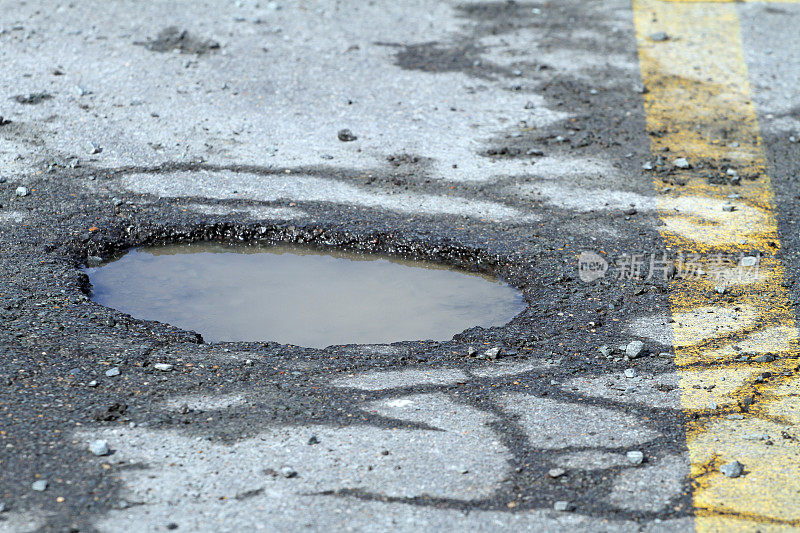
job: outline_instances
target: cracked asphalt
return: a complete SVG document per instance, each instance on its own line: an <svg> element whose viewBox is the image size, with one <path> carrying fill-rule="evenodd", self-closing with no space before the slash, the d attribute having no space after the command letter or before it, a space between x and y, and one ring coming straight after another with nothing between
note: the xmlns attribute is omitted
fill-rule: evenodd
<svg viewBox="0 0 800 533"><path fill-rule="evenodd" d="M205 1L73 3L0 1L0 349L0 531L430 531L447 529L471 531L775 531L800 529L800 395L796 316L800 293L796 231L800 142L799 4L792 2L693 2L650 0L562 0L549 2ZM385 345L338 345L317 349L271 342L207 343L199 333L132 317L94 303L84 265L139 246L202 241L263 244L291 243L428 260L497 276L521 290L528 306L504 327L468 329L447 341L416 339ZM691 254L725 254L739 262L708 281L709 262L686 271ZM653 257L681 253L663 275L645 275L624 259L639 253L645 272ZM587 282L578 260L588 250L609 263L604 275ZM758 277L746 283L731 279L752 257L763 258ZM723 475L721 465L738 459L745 467L740 478ZM111 453L94 456L89 443L106 440ZM496 361L469 355L500 347ZM624 353L638 339L642 353Z"/></svg>

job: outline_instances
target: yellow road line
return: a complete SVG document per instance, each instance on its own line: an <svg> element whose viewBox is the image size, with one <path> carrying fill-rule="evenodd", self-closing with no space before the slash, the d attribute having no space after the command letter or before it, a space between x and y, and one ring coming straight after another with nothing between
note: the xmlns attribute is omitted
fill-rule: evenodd
<svg viewBox="0 0 800 533"><path fill-rule="evenodd" d="M667 182L657 178L663 238L671 251L696 252L706 257L705 275L689 276L671 281L670 301L674 320L673 334L682 406L689 418L687 433L697 530L702 531L770 531L800 529L800 389L797 330L781 264L776 255L780 248L774 211L774 199L744 61L736 6L729 2L633 0L642 79L648 90L644 97L652 151L666 159L687 158L692 168L678 171ZM756 270L746 258L716 279L709 275L709 258L751 256L758 252L763 256ZM744 464L745 474L732 479L719 472L720 465L736 460ZM740 185L709 183L726 179L728 168L742 177ZM655 42L649 36L664 31L670 39ZM726 284L725 295L714 291L720 283Z"/></svg>

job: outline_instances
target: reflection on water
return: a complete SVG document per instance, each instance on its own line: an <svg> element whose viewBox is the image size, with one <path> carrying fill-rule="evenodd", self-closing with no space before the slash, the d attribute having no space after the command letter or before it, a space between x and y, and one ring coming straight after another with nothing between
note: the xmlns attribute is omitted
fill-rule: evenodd
<svg viewBox="0 0 800 533"><path fill-rule="evenodd" d="M525 308L519 291L491 277L454 270L441 265L337 251L326 252L298 246L256 247L198 243L137 249L103 266L85 269L93 286L92 300L142 319L155 320L201 333L206 341L271 341L311 347L356 343L382 343L420 339L446 340L469 327L503 325Z"/></svg>

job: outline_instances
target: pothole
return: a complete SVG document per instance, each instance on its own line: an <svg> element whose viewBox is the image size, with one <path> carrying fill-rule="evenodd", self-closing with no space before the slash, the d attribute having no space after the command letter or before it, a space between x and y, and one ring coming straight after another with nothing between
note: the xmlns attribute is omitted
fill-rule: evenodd
<svg viewBox="0 0 800 533"><path fill-rule="evenodd" d="M507 284L487 275L471 273L432 263L337 251L323 251L295 245L257 246L197 243L135 249L101 266L85 269L92 285L92 300L140 319L157 321L200 333L209 342L244 341L270 341L317 348L345 344L376 344L410 340L447 340L457 333L474 326L491 327L505 324L526 307L521 293Z"/></svg>

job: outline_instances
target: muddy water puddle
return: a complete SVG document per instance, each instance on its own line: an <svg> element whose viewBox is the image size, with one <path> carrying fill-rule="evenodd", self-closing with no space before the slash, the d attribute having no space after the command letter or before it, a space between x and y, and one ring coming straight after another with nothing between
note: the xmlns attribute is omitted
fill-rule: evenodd
<svg viewBox="0 0 800 533"><path fill-rule="evenodd" d="M524 300L517 290L492 277L457 270L436 264L338 251L323 251L292 245L264 247L200 243L142 248L130 251L116 260L86 270L92 284L92 300L141 319L158 321L200 333L206 341L269 341L318 348L339 344L382 343L419 339L448 340L455 334L474 326L488 327L505 324L525 308Z"/></svg>

